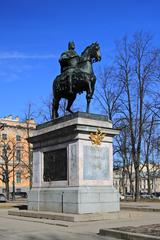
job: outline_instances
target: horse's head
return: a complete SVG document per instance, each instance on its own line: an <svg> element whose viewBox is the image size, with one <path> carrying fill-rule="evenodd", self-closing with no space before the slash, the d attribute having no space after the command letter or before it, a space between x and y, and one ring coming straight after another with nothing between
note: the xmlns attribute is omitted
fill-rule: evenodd
<svg viewBox="0 0 160 240"><path fill-rule="evenodd" d="M81 55L82 59L88 60L92 62L96 62L101 60L100 46L99 45L96 41L95 43L93 43L84 50Z"/></svg>
<svg viewBox="0 0 160 240"><path fill-rule="evenodd" d="M100 47L98 43L96 42L94 43L92 43L90 47L92 49L90 50L92 61L95 62L102 60L101 59Z"/></svg>

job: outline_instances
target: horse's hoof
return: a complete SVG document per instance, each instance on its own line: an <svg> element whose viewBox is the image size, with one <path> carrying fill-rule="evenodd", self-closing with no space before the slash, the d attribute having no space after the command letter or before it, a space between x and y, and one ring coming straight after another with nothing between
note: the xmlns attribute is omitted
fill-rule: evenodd
<svg viewBox="0 0 160 240"><path fill-rule="evenodd" d="M66 108L66 110L72 114L73 113L70 109Z"/></svg>
<svg viewBox="0 0 160 240"><path fill-rule="evenodd" d="M60 116L56 113L55 112L52 116L52 118L53 120L59 117Z"/></svg>

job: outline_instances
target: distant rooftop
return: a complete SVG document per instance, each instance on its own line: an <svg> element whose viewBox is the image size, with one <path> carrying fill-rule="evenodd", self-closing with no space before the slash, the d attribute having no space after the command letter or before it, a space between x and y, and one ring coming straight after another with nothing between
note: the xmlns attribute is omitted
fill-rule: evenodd
<svg viewBox="0 0 160 240"><path fill-rule="evenodd" d="M18 116L14 117L13 115L10 115L6 116L0 119L6 120L19 122L20 120L20 118Z"/></svg>
<svg viewBox="0 0 160 240"><path fill-rule="evenodd" d="M10 115L6 116L2 118L0 118L0 120L3 120L17 122L22 122L20 123L28 122L32 124L35 124L35 120L31 118L32 119L28 119L24 121L20 121L20 117L16 116L15 118L13 115Z"/></svg>

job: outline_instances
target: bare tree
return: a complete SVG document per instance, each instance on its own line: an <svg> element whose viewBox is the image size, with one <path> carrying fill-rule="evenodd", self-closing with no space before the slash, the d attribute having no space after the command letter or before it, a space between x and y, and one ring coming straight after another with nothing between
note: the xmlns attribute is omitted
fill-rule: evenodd
<svg viewBox="0 0 160 240"><path fill-rule="evenodd" d="M151 119L147 122L145 124L145 129L143 135L143 143L142 145L144 150L142 150L142 153L144 157L144 159L141 170L140 171L144 169L142 168L146 168L146 176L144 177L147 177L148 194L151 194L151 183L153 179L157 173L157 171L155 171L157 165L158 165L157 163L154 156L156 156L156 160L159 158L159 152L158 148L159 148L158 144L159 140L159 135L157 131L158 129L157 115L156 112L153 112Z"/></svg>
<svg viewBox="0 0 160 240"><path fill-rule="evenodd" d="M15 184L14 180L15 176L15 170L19 164L19 161L18 164L15 160L17 143L16 142L13 138L10 137L8 140L1 140L1 147L2 145L1 152L1 164L0 162L1 175L0 180L4 182L5 183L6 195L7 199L9 200L10 187L9 185L11 176L12 176L13 184L13 197L14 199L15 188Z"/></svg>
<svg viewBox="0 0 160 240"><path fill-rule="evenodd" d="M133 184L133 164L131 156L131 154L130 139L128 135L128 128L125 124L123 127L121 125L121 131L119 136L115 139L115 143L114 145L117 150L117 153L116 153L122 160L122 181L123 193L125 196L126 192L126 188L128 184L128 180L129 180L130 192L133 196L134 191Z"/></svg>
<svg viewBox="0 0 160 240"><path fill-rule="evenodd" d="M115 114L117 114L118 113L120 108L119 99L123 90L123 86L119 83L121 82L116 81L116 72L115 68L106 66L103 70L101 70L99 78L99 83L97 83L96 91L95 93L95 97L101 110L102 110L102 113L108 116L109 120L113 121Z"/></svg>
<svg viewBox="0 0 160 240"><path fill-rule="evenodd" d="M50 96L46 98L41 98L41 105L38 110L36 116L37 122L42 123L47 121L51 121L52 117L52 105L53 97L51 93ZM61 99L59 106L59 116L64 116L70 114L66 109L67 108L68 100L64 99ZM75 106L72 106L72 112L77 111L78 108L76 107L76 103ZM81 105L79 104L78 104L79 106Z"/></svg>
<svg viewBox="0 0 160 240"><path fill-rule="evenodd" d="M27 144L27 149L25 146L23 149L23 155L26 155L27 153L27 157L23 158L23 156L22 155L21 161L28 170L29 178L29 184L30 190L32 187L32 177L33 173L32 170L33 160L32 147L28 140L28 142L24 143ZM29 139L31 137L32 133L35 128L35 126L33 127L34 120L35 116L35 111L33 109L33 104L29 102L26 108L26 112L24 114L24 121L26 125L26 131L27 139ZM28 159L28 161L24 161L23 159Z"/></svg>
<svg viewBox="0 0 160 240"><path fill-rule="evenodd" d="M133 35L132 41L125 36L117 45L116 60L115 59L114 69L108 70L105 76L106 81L99 89L97 98L104 112L104 108L108 116L113 122L115 127L120 127L122 130L117 142L118 149L119 154L123 160L123 165L133 164L135 177L135 200L139 200L140 167L141 163L145 161L143 154L143 147L145 135L152 135L152 130L150 134L144 130L149 122L151 124L147 127L152 129L152 118L154 111L154 100L156 92L158 92L160 82L158 73L160 64L159 57L159 50L152 47L152 39L151 35L142 32L138 32ZM120 91L113 91L110 85L116 86L120 86ZM130 174L130 183L132 178ZM132 161L128 161L130 157ZM114 75L114 81L112 80Z"/></svg>
<svg viewBox="0 0 160 240"><path fill-rule="evenodd" d="M37 120L43 123L43 122L50 121L52 118L52 94L51 94L46 98L41 98L41 103L42 103L38 110L37 116Z"/></svg>

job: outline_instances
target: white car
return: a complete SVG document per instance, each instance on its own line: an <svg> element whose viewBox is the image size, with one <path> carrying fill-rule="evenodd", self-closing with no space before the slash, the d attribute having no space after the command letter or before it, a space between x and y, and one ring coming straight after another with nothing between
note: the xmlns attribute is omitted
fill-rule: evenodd
<svg viewBox="0 0 160 240"><path fill-rule="evenodd" d="M4 194L0 193L0 202L6 202L6 198Z"/></svg>
<svg viewBox="0 0 160 240"><path fill-rule="evenodd" d="M120 200L124 200L125 199L124 195L120 194Z"/></svg>

